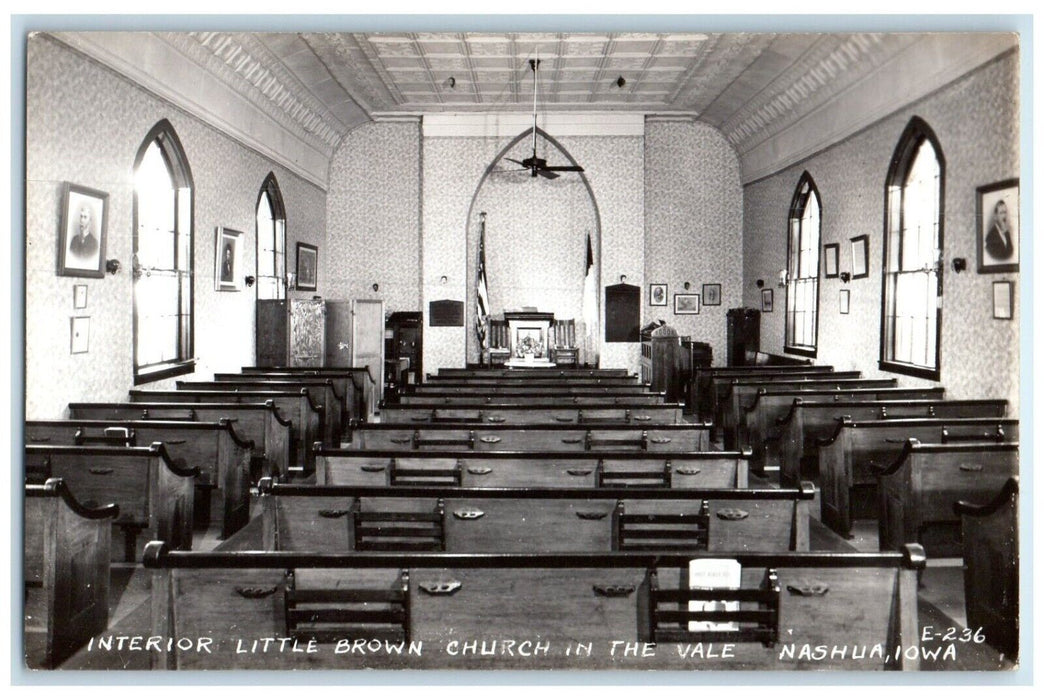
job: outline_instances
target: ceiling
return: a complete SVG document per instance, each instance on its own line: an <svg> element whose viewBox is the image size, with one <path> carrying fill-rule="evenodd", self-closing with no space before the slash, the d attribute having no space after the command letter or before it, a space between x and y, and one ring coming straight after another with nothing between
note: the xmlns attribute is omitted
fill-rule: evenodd
<svg viewBox="0 0 1044 700"><path fill-rule="evenodd" d="M213 119L224 102L240 105L222 117L236 135L265 151L266 144L291 139L318 163L330 157L349 130L375 119L449 112L530 112L533 104L533 75L528 60L539 58L539 109L551 112L622 112L688 117L718 128L743 158L781 134L850 93L864 92L851 106L877 118L901 105L891 103L926 93L1018 43L1017 36L1006 34L854 33L412 33L268 33L195 31L136 33L61 33L58 38L145 83L151 81L157 92ZM926 79L894 96L888 86L902 83L910 65L922 65ZM257 116L268 117L280 132L275 136L257 136ZM248 120L238 116L244 105L257 114ZM227 99L213 99L221 91Z"/></svg>

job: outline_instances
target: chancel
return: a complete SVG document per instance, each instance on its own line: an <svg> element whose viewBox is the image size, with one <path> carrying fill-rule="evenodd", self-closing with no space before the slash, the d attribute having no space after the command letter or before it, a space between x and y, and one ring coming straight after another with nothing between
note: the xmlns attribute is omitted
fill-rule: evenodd
<svg viewBox="0 0 1044 700"><path fill-rule="evenodd" d="M29 31L17 38L25 55L25 174L12 199L24 203L25 278L24 448L16 512L24 513L20 671L34 670L33 682L65 682L64 670L103 670L118 685L139 670L336 670L355 683L364 670L585 670L669 673L670 682L715 682L704 671L788 671L955 672L938 678L1011 685L1031 628L1020 614L1020 385L1021 235L1020 199L1024 49L1000 17L985 31L875 31L819 32L709 32L684 16L635 32L599 21L551 32L468 31L419 18L408 30L364 31L347 16L316 32L289 16L270 32L217 31L196 17L187 31ZM88 204L99 261L85 270L66 261Z"/></svg>

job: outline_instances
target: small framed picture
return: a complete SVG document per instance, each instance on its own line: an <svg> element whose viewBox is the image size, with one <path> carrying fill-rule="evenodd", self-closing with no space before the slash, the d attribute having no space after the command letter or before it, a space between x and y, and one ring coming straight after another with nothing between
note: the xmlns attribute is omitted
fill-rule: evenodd
<svg viewBox="0 0 1044 700"><path fill-rule="evenodd" d="M1014 287L1013 282L1008 281L993 282L993 319L1010 320L1013 318L1014 296Z"/></svg>
<svg viewBox="0 0 1044 700"><path fill-rule="evenodd" d="M1019 270L1020 249L1019 228L1019 179L1010 179L977 188L977 233L978 273L1015 272Z"/></svg>
<svg viewBox="0 0 1044 700"><path fill-rule="evenodd" d="M700 295L696 294L674 294L674 313L677 315L692 315L699 314L701 302Z"/></svg>
<svg viewBox="0 0 1044 700"><path fill-rule="evenodd" d="M710 283L702 285L702 303L707 306L721 306L721 283Z"/></svg>
<svg viewBox="0 0 1044 700"><path fill-rule="evenodd" d="M866 235L861 235L850 239L851 243L852 257L852 279L857 279L869 277L868 261L869 249L869 237Z"/></svg>
<svg viewBox="0 0 1044 700"><path fill-rule="evenodd" d="M296 248L297 253L296 264L297 282L296 289L306 291L317 291L317 262L318 250L316 246L298 242Z"/></svg>
<svg viewBox="0 0 1044 700"><path fill-rule="evenodd" d="M86 284L76 284L74 287L74 309L85 309L87 305L87 299L88 289Z"/></svg>
<svg viewBox="0 0 1044 700"><path fill-rule="evenodd" d="M773 312L773 290L770 288L766 288L761 290L762 302L762 312L767 313Z"/></svg>
<svg viewBox="0 0 1044 700"><path fill-rule="evenodd" d="M840 244L833 243L824 245L824 264L823 266L824 278L837 278L839 275L839 254Z"/></svg>
<svg viewBox="0 0 1044 700"><path fill-rule="evenodd" d="M89 337L90 317L84 316L71 318L71 354L82 354L89 352Z"/></svg>
<svg viewBox="0 0 1044 700"><path fill-rule="evenodd" d="M103 278L104 274L108 203L107 193L66 182L63 184L61 218L58 240L58 276Z"/></svg>
<svg viewBox="0 0 1044 700"><path fill-rule="evenodd" d="M850 290L843 289L839 291L839 310L840 314L850 314Z"/></svg>
<svg viewBox="0 0 1044 700"><path fill-rule="evenodd" d="M649 302L650 306L667 306L668 302L668 284L649 284Z"/></svg>
<svg viewBox="0 0 1044 700"><path fill-rule="evenodd" d="M240 291L242 287L241 262L241 250L242 232L219 226L216 230L215 265L215 290L220 291Z"/></svg>

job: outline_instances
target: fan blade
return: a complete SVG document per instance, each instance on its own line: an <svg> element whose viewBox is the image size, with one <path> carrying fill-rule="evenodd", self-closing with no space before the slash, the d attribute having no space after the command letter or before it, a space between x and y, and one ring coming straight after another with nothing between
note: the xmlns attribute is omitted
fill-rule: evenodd
<svg viewBox="0 0 1044 700"><path fill-rule="evenodd" d="M503 159L514 163L515 163L524 167L529 167L528 163L524 161L520 161L512 158L505 158Z"/></svg>
<svg viewBox="0 0 1044 700"><path fill-rule="evenodd" d="M538 169L534 171L541 176L548 179L555 179L559 177L559 175L546 169Z"/></svg>
<svg viewBox="0 0 1044 700"><path fill-rule="evenodd" d="M584 172L583 167L576 165L578 166L545 166L544 170L559 172Z"/></svg>

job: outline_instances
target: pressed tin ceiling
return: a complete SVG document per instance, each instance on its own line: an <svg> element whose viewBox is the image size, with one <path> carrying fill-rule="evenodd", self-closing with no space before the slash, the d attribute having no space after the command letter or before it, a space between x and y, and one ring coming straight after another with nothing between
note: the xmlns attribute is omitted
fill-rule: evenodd
<svg viewBox="0 0 1044 700"><path fill-rule="evenodd" d="M313 33L196 32L61 33L56 36L177 101L194 104L196 112L211 113L206 92L188 77L186 67L202 68L209 83L271 120L317 163L329 158L347 131L374 119L438 113L530 112L533 102L533 75L528 62L539 57L539 110L551 112L627 112L692 118L720 129L742 158L751 152L755 171L779 165L772 139L808 119L804 141L841 137L909 100L925 94L1017 44L1017 37L1009 34L857 33L498 33L467 32ZM238 130L231 110L224 120L236 135L265 151L270 138L255 137L246 117ZM810 117L856 93L848 106L858 112L818 121ZM802 148L791 134L783 139L797 156ZM837 132L823 135L823 123ZM318 174L317 164L305 169Z"/></svg>

